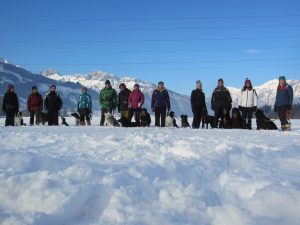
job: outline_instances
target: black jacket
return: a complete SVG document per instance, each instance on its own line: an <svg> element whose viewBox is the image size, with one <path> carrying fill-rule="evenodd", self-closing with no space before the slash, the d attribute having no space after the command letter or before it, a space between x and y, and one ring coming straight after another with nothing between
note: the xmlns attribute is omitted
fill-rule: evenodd
<svg viewBox="0 0 300 225"><path fill-rule="evenodd" d="M119 111L128 110L128 102L129 96L131 92L130 90L126 88L127 89L125 89L119 93L118 98L118 109Z"/></svg>
<svg viewBox="0 0 300 225"><path fill-rule="evenodd" d="M191 103L192 111L194 112L198 110L206 110L206 108L205 95L203 91L198 89L196 89L192 91L191 96Z"/></svg>
<svg viewBox="0 0 300 225"><path fill-rule="evenodd" d="M45 96L44 103L45 109L47 109L49 111L57 111L61 109L62 107L62 101L58 93L54 92L50 92Z"/></svg>
<svg viewBox="0 0 300 225"><path fill-rule="evenodd" d="M231 109L232 105L232 101L230 93L228 89L224 87L217 87L214 91L211 99L211 103L212 109L223 107L225 107L229 109Z"/></svg>
<svg viewBox="0 0 300 225"><path fill-rule="evenodd" d="M6 92L3 98L2 111L6 111L4 112L11 111L18 112L19 110L19 106L18 97L16 93L14 92Z"/></svg>

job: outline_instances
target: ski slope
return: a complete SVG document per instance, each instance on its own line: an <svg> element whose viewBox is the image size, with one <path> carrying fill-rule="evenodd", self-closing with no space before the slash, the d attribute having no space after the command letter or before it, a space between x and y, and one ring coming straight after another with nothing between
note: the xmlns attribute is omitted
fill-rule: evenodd
<svg viewBox="0 0 300 225"><path fill-rule="evenodd" d="M129 224L136 225L157 224L166 225L176 224L187 225L197 224L210 225L250 225L254 224L265 225L298 225L300 220L300 121L294 119L292 132L244 130L200 130L168 128L110 128L97 126L99 121L95 118L93 127L49 127L45 126L23 127L3 127L4 120L0 118L0 225L24 225L28 224L45 225L98 225ZM73 119L68 118L68 122L73 123Z"/></svg>

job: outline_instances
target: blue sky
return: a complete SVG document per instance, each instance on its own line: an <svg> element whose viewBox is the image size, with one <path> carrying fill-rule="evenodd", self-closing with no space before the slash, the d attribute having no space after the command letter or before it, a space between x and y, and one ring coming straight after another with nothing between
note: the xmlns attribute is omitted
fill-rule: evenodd
<svg viewBox="0 0 300 225"><path fill-rule="evenodd" d="M164 81L167 88L186 94L194 88L196 79L200 79L203 83L205 92L210 95L216 84L218 78L223 77L226 86L242 86L246 77L250 78L254 84L259 84L284 74L290 79L300 79L300 1L294 0L263 0L228 0L224 1L218 0L203 1L197 0L143 0L61 1L56 0L46 1L31 0L23 1L11 0L1 2L0 27L0 55L34 72L38 72L48 68L56 68L61 74L80 73L85 73L95 70L101 70L113 73L118 76L132 76L157 83L160 79Z"/></svg>

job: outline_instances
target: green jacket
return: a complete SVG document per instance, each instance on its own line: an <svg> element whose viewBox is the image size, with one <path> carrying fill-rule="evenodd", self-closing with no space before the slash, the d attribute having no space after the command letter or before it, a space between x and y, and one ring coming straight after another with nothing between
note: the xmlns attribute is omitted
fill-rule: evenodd
<svg viewBox="0 0 300 225"><path fill-rule="evenodd" d="M117 105L117 92L111 87L109 88L103 88L100 93L99 101L100 103L101 109L114 109Z"/></svg>

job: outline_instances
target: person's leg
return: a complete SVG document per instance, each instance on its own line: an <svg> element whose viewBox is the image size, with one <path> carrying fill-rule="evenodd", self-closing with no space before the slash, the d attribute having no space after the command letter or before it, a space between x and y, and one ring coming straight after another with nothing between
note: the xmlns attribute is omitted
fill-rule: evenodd
<svg viewBox="0 0 300 225"><path fill-rule="evenodd" d="M287 113L287 107L283 106L282 106L280 107L279 107L278 111L278 115L281 123L281 127L283 131L287 130L287 127L289 127L285 125L288 125L288 121L286 117Z"/></svg>
<svg viewBox="0 0 300 225"><path fill-rule="evenodd" d="M5 126L14 126L14 119L15 115L14 111L8 110L7 109L6 114Z"/></svg>
<svg viewBox="0 0 300 225"><path fill-rule="evenodd" d="M202 110L200 109L201 110L197 110L196 114L193 116L195 116L194 120L195 119L194 123L194 127L192 128L199 129L200 127L201 120L202 114Z"/></svg>
<svg viewBox="0 0 300 225"><path fill-rule="evenodd" d="M221 114L222 108L218 107L219 108L215 108L214 115L214 119L213 128L217 128L218 126L219 119L221 116Z"/></svg>
<svg viewBox="0 0 300 225"><path fill-rule="evenodd" d="M167 113L166 108L162 108L161 111L161 127L165 127L166 115Z"/></svg>
<svg viewBox="0 0 300 225"><path fill-rule="evenodd" d="M141 109L136 109L135 112L135 121L138 127L139 125L140 127L140 119Z"/></svg>
<svg viewBox="0 0 300 225"><path fill-rule="evenodd" d="M58 126L59 124L58 115L58 111L53 111L53 115L52 113L53 117L53 125Z"/></svg>
<svg viewBox="0 0 300 225"><path fill-rule="evenodd" d="M128 115L128 119L131 123L132 119L132 118L134 114L134 109L130 108L132 109L129 109Z"/></svg>
<svg viewBox="0 0 300 225"><path fill-rule="evenodd" d="M85 111L82 109L79 110L80 121L80 125L83 126L85 125Z"/></svg>
<svg viewBox="0 0 300 225"><path fill-rule="evenodd" d="M100 126L104 126L105 116L105 114L107 110L105 109L101 109L101 115Z"/></svg>
<svg viewBox="0 0 300 225"><path fill-rule="evenodd" d="M155 126L160 127L160 122L161 108L155 108Z"/></svg>
<svg viewBox="0 0 300 225"><path fill-rule="evenodd" d="M30 126L34 125L34 116L35 112L34 111L30 111Z"/></svg>
<svg viewBox="0 0 300 225"><path fill-rule="evenodd" d="M245 129L247 128L247 112L246 108L243 107L242 110L242 128Z"/></svg>
<svg viewBox="0 0 300 225"><path fill-rule="evenodd" d="M247 129L251 130L252 128L252 115L253 113L252 108L248 108L247 111L248 111L247 114L247 121L248 119L247 124Z"/></svg>

